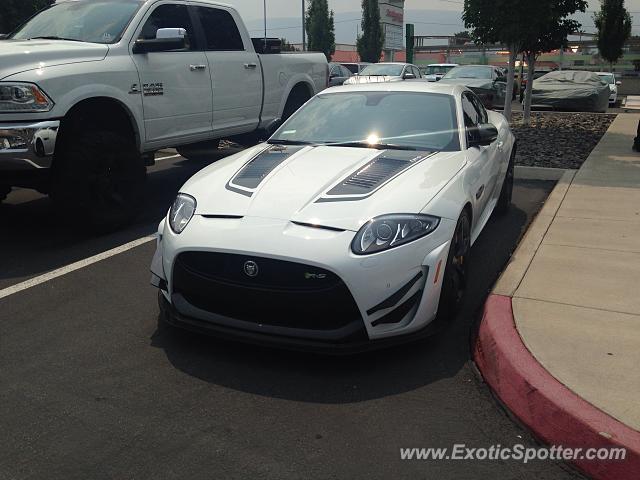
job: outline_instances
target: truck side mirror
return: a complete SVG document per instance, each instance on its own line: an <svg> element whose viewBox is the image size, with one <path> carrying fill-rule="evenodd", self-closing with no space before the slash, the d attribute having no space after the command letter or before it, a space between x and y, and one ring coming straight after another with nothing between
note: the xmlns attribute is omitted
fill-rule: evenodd
<svg viewBox="0 0 640 480"><path fill-rule="evenodd" d="M139 54L155 52L160 52L186 49L186 39L187 33L184 28L163 28L157 30L155 39L138 39L135 43L133 49L133 54Z"/></svg>

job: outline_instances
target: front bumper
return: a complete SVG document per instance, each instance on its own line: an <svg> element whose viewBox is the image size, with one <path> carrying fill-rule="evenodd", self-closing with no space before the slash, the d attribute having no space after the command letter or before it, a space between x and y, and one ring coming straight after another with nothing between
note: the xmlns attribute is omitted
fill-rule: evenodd
<svg viewBox="0 0 640 480"><path fill-rule="evenodd" d="M9 171L16 172L50 168L55 150L57 136L61 121L55 121L0 123L0 171Z"/></svg>
<svg viewBox="0 0 640 480"><path fill-rule="evenodd" d="M253 343L258 339L288 347L299 344L303 350L360 350L364 344L383 345L422 334L435 317L439 301L442 275L455 222L443 219L438 229L430 235L413 243L372 256L360 257L350 254L350 244L355 232L336 232L295 225L285 221L252 218L238 219L210 219L196 215L181 236L161 227L157 251L152 266L152 284L159 288L166 304L165 317L168 322L189 329L236 337L245 337ZM275 282L266 286L243 277L242 266L246 260L264 267L265 278L273 278ZM182 260L185 255L199 258L184 265ZM291 270L286 265L294 261L302 270ZM323 287L322 280L331 283Z"/></svg>

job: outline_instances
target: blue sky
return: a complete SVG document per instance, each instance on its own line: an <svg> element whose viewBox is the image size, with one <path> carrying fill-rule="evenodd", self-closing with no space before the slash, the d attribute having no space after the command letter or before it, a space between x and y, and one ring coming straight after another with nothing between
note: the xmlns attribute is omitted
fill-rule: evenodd
<svg viewBox="0 0 640 480"><path fill-rule="evenodd" d="M417 34L448 35L464 29L460 15L462 11L462 0L406 0L406 21L416 23ZM301 0L267 0L268 21L269 35L289 38L293 42L300 42ZM338 42L353 43L356 36L361 0L329 0L329 4L336 14L336 34ZM238 9L247 23L252 35L258 35L262 25L263 0L222 0ZM599 8L599 1L591 1L587 15L581 15L579 19L583 24L584 31L594 32L593 23L590 18L593 11ZM638 26L633 28L634 34L640 34L640 0L626 0L626 6L638 20Z"/></svg>

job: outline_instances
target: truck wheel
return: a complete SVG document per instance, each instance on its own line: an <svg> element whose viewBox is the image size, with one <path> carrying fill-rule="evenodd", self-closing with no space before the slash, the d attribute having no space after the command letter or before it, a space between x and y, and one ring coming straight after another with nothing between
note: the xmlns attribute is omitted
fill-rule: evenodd
<svg viewBox="0 0 640 480"><path fill-rule="evenodd" d="M63 219L70 217L99 232L105 232L117 229L132 221L141 210L142 205L146 172L142 157L136 149L134 144L124 135L116 132L95 130L77 134L62 143L55 155L52 173L51 197L57 210Z"/></svg>
<svg viewBox="0 0 640 480"><path fill-rule="evenodd" d="M304 89L300 88L295 88L290 95L285 106L282 117L283 122L293 115L298 109L308 101L310 97L308 93Z"/></svg>
<svg viewBox="0 0 640 480"><path fill-rule="evenodd" d="M211 140L213 141L200 142L195 144L185 145L176 148L179 155L189 160L205 160L210 157L211 152L218 149L220 145L220 140Z"/></svg>
<svg viewBox="0 0 640 480"><path fill-rule="evenodd" d="M4 201L7 197L8 195L11 191L11 187L7 186L4 186L0 185L0 202Z"/></svg>

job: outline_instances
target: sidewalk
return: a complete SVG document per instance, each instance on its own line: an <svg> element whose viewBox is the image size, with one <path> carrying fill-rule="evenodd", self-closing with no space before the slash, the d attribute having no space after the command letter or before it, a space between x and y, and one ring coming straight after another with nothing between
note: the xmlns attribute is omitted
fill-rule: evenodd
<svg viewBox="0 0 640 480"><path fill-rule="evenodd" d="M575 465L593 478L640 479L640 310L640 155L631 151L640 114L620 114L579 171L565 174L530 229L487 302L473 357L484 378L507 408L545 443L584 447L624 446L628 449L626 462L576 461Z"/></svg>

